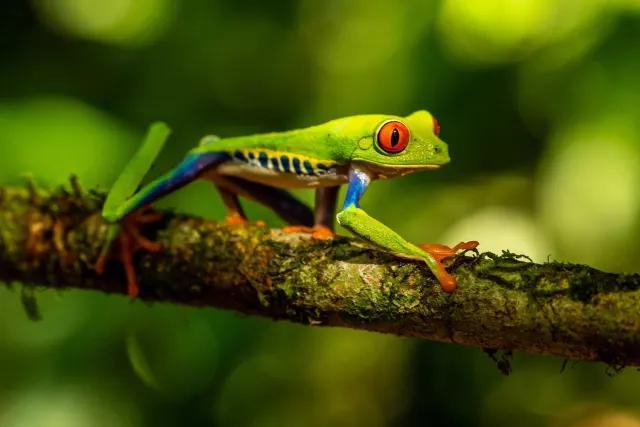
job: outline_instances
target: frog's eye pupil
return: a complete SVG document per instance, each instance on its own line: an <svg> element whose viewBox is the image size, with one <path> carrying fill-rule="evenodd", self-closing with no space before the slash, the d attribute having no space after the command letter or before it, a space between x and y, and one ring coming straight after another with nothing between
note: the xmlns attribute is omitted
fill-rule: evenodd
<svg viewBox="0 0 640 427"><path fill-rule="evenodd" d="M396 147L398 145L400 137L400 134L397 128L394 127L391 136L391 145L392 147Z"/></svg>
<svg viewBox="0 0 640 427"><path fill-rule="evenodd" d="M384 151L388 153L399 153L405 149L409 143L410 137L409 129L402 123L392 119L391 121L385 122L378 130L376 138L378 146Z"/></svg>

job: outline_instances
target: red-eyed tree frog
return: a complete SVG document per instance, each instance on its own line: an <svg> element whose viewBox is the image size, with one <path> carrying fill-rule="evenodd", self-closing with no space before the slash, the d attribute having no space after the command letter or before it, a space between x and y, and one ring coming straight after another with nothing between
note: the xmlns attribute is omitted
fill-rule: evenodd
<svg viewBox="0 0 640 427"><path fill-rule="evenodd" d="M455 255L459 250L475 249L477 242L462 242L452 248L438 244L416 246L367 214L360 206L360 200L372 180L402 176L419 171L439 168L450 161L447 144L440 139L438 121L428 111L418 111L406 117L387 115L360 115L333 120L323 124L297 130L228 138L205 136L197 147L190 151L174 169L135 192L157 156L169 134L168 128L160 123L152 126L145 142L130 162L108 195L102 214L104 219L111 224L108 240L95 268L102 274L113 251L125 266L129 296L135 298L139 291L133 264L133 254L140 249L153 252L161 249L158 244L142 237L139 226L159 219L158 213L147 213L145 208L153 202L197 179L212 180L228 211L226 222L232 226L248 222L238 197L250 199L265 205L293 226L283 228L284 232L306 232L316 239L329 239L333 237L335 208L339 185L348 184L343 207L336 217L339 224L361 238L398 257L425 262L439 281L444 292L453 292L457 285L455 280L443 267L441 259ZM285 190L295 188L315 188L315 213Z"/></svg>

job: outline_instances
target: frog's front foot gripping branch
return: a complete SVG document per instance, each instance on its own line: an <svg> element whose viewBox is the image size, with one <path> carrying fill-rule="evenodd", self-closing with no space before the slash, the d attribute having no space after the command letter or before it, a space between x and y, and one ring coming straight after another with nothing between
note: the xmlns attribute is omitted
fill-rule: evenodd
<svg viewBox="0 0 640 427"><path fill-rule="evenodd" d="M477 241L462 242L451 248L441 244L428 244L417 246L407 241L391 229L368 215L364 210L352 206L341 211L338 215L338 221L341 225L360 237L386 250L399 258L424 261L440 283L443 292L452 293L457 289L457 283L454 277L448 273L442 263L444 259L455 256L458 252L475 249L479 245Z"/></svg>
<svg viewBox="0 0 640 427"><path fill-rule="evenodd" d="M468 241L466 242L460 242L452 247L440 244L422 244L417 246L434 259L436 268L434 272L442 287L443 291L449 293L454 292L457 288L457 283L454 277L446 271L441 261L447 258L453 257L462 251L472 250L476 249L479 244L479 241Z"/></svg>
<svg viewBox="0 0 640 427"><path fill-rule="evenodd" d="M371 180L366 173L353 169L350 174L349 186L343 209L337 216L338 223L358 236L376 245L400 258L424 261L440 283L443 291L450 293L457 289L457 284L455 278L447 272L442 263L444 259L454 256L460 251L476 249L478 241L462 242L452 248L437 244L430 244L417 246L407 241L388 227L370 216L363 210L359 208L359 201Z"/></svg>

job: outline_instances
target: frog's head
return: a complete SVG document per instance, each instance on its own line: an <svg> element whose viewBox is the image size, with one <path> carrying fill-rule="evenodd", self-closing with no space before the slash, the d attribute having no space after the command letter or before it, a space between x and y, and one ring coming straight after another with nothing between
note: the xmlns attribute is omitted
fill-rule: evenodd
<svg viewBox="0 0 640 427"><path fill-rule="evenodd" d="M439 131L439 125L437 119L428 112L421 110L406 117L390 116L369 116L368 124L371 133L360 139L355 150L352 154L352 161L359 164L375 176L382 178L406 174L419 170L438 168L450 161L447 144L438 137Z"/></svg>

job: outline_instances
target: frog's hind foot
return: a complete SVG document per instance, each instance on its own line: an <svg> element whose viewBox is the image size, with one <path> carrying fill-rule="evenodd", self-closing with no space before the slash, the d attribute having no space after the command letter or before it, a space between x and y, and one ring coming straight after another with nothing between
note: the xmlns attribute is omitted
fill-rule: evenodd
<svg viewBox="0 0 640 427"><path fill-rule="evenodd" d="M336 237L336 234L332 230L327 227L321 225L317 225L312 227L296 225L291 226L282 227L282 231L287 234L300 233L311 234L312 239L317 240L330 240Z"/></svg>
<svg viewBox="0 0 640 427"><path fill-rule="evenodd" d="M139 285L137 280L134 262L135 253L141 250L152 253L160 252L163 248L162 245L147 238L141 233L141 227L145 225L157 222L163 219L163 214L156 212L150 212L146 209L128 215L120 224L120 229L114 241L112 246L105 248L96 263L95 269L98 274L103 274L106 270L107 263L114 258L123 264L127 280L127 294L131 299L135 299L139 293Z"/></svg>

